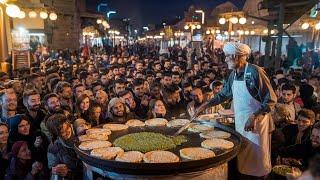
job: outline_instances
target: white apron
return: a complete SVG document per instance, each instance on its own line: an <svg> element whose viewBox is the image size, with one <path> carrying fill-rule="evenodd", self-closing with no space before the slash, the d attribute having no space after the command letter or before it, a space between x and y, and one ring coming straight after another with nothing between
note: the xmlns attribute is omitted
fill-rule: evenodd
<svg viewBox="0 0 320 180"><path fill-rule="evenodd" d="M270 173L272 168L271 163L271 137L269 133L270 131L270 115L268 114L264 116L264 118L256 122L255 126L254 131L245 131L244 128L249 116L253 114L260 107L261 103L251 96L246 86L245 77L247 69L248 63L245 68L244 76L244 80L240 81L234 80L232 87L234 108L235 114L235 125L236 131L240 133L244 138L244 145L237 156L238 160L237 166L240 173L242 174L259 177L264 176Z"/></svg>

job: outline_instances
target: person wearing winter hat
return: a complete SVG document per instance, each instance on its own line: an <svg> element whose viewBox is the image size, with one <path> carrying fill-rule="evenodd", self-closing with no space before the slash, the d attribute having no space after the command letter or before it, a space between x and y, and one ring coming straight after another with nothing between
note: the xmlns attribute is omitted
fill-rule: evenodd
<svg viewBox="0 0 320 180"><path fill-rule="evenodd" d="M129 111L127 107L123 101L119 98L112 98L109 103L108 105L108 109L107 114L108 112L108 117L107 121L122 123L127 123L125 122L131 119L135 119L136 117L130 112Z"/></svg>
<svg viewBox="0 0 320 180"><path fill-rule="evenodd" d="M11 151L11 155L10 164L7 170L5 177L6 180L14 180L35 179L45 179L45 178L42 171L43 167L42 163L36 161L36 162L32 163L31 154L31 153L28 147L28 143L24 141L18 141L13 144Z"/></svg>

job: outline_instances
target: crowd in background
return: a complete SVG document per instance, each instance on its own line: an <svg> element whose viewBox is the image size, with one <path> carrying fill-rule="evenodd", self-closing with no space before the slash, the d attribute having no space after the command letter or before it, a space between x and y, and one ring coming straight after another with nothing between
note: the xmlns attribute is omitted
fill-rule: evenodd
<svg viewBox="0 0 320 180"><path fill-rule="evenodd" d="M84 134L86 129L109 122L124 123L131 119L146 120L152 118L165 118L169 120L180 118L189 118L188 107L196 108L220 92L230 72L225 64L223 51L219 48L213 51L182 48L175 46L169 49L167 54L159 55L159 47L153 45L135 44L130 46L117 46L113 49L93 48L84 47L79 51L72 52L68 50L50 51L43 52L40 47L34 54L34 62L31 68L24 68L0 74L0 104L1 108L0 117L0 179L48 179L51 175L56 175L70 179L82 179L82 164L72 147L77 140L77 136ZM287 69L281 70L265 69L278 96L278 102L273 112L273 117L276 129L272 134L272 164L287 164L296 166L309 172L314 177L320 177L320 161L319 156L312 159L313 166L309 166L309 159L320 153L320 105L320 86L319 77L320 69ZM230 109L232 102L227 103L207 109L204 113L208 114L215 113L222 109ZM248 62L258 62L254 55Z"/></svg>

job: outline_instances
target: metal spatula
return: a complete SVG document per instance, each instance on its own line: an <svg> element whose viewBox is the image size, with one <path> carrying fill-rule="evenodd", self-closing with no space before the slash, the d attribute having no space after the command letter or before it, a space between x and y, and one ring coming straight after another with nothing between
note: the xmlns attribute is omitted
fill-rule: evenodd
<svg viewBox="0 0 320 180"><path fill-rule="evenodd" d="M195 111L194 107L191 107L187 109L189 114L191 118L190 122L189 122L180 128L173 136L177 136L183 132L183 131L187 129L196 118L194 115L195 115Z"/></svg>

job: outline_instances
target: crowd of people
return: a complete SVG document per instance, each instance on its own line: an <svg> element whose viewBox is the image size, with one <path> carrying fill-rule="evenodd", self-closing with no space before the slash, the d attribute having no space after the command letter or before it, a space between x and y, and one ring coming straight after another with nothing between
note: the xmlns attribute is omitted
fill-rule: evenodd
<svg viewBox="0 0 320 180"><path fill-rule="evenodd" d="M80 53L63 50L47 53L35 52L35 61L30 68L24 68L0 74L0 104L1 108L0 117L0 179L47 179L51 176L60 176L66 179L82 179L82 163L73 149L73 145L77 140L77 136L84 134L88 128L110 122L123 123L131 119L146 120L152 118L165 118L169 120L180 118L190 118L187 109L192 108L196 109L205 102L210 100L221 91L230 72L224 62L224 55L221 50L217 50L213 53L203 50L198 53L176 46L169 49L169 54L159 55L158 47L151 45L136 44L131 46L117 46L110 51L105 51L101 48L93 48L85 53ZM318 121L320 116L320 92L319 71L307 72L303 70L275 70L266 69L273 88L276 93L278 101L272 114L276 129L272 133L272 164L287 164L297 166L304 170L309 169L311 176L320 178L320 161L318 156L313 162L313 166L309 168L309 159L320 153L320 125ZM215 113L224 108L228 109L232 106L232 102L227 102L221 105L211 107L202 112L208 114Z"/></svg>

